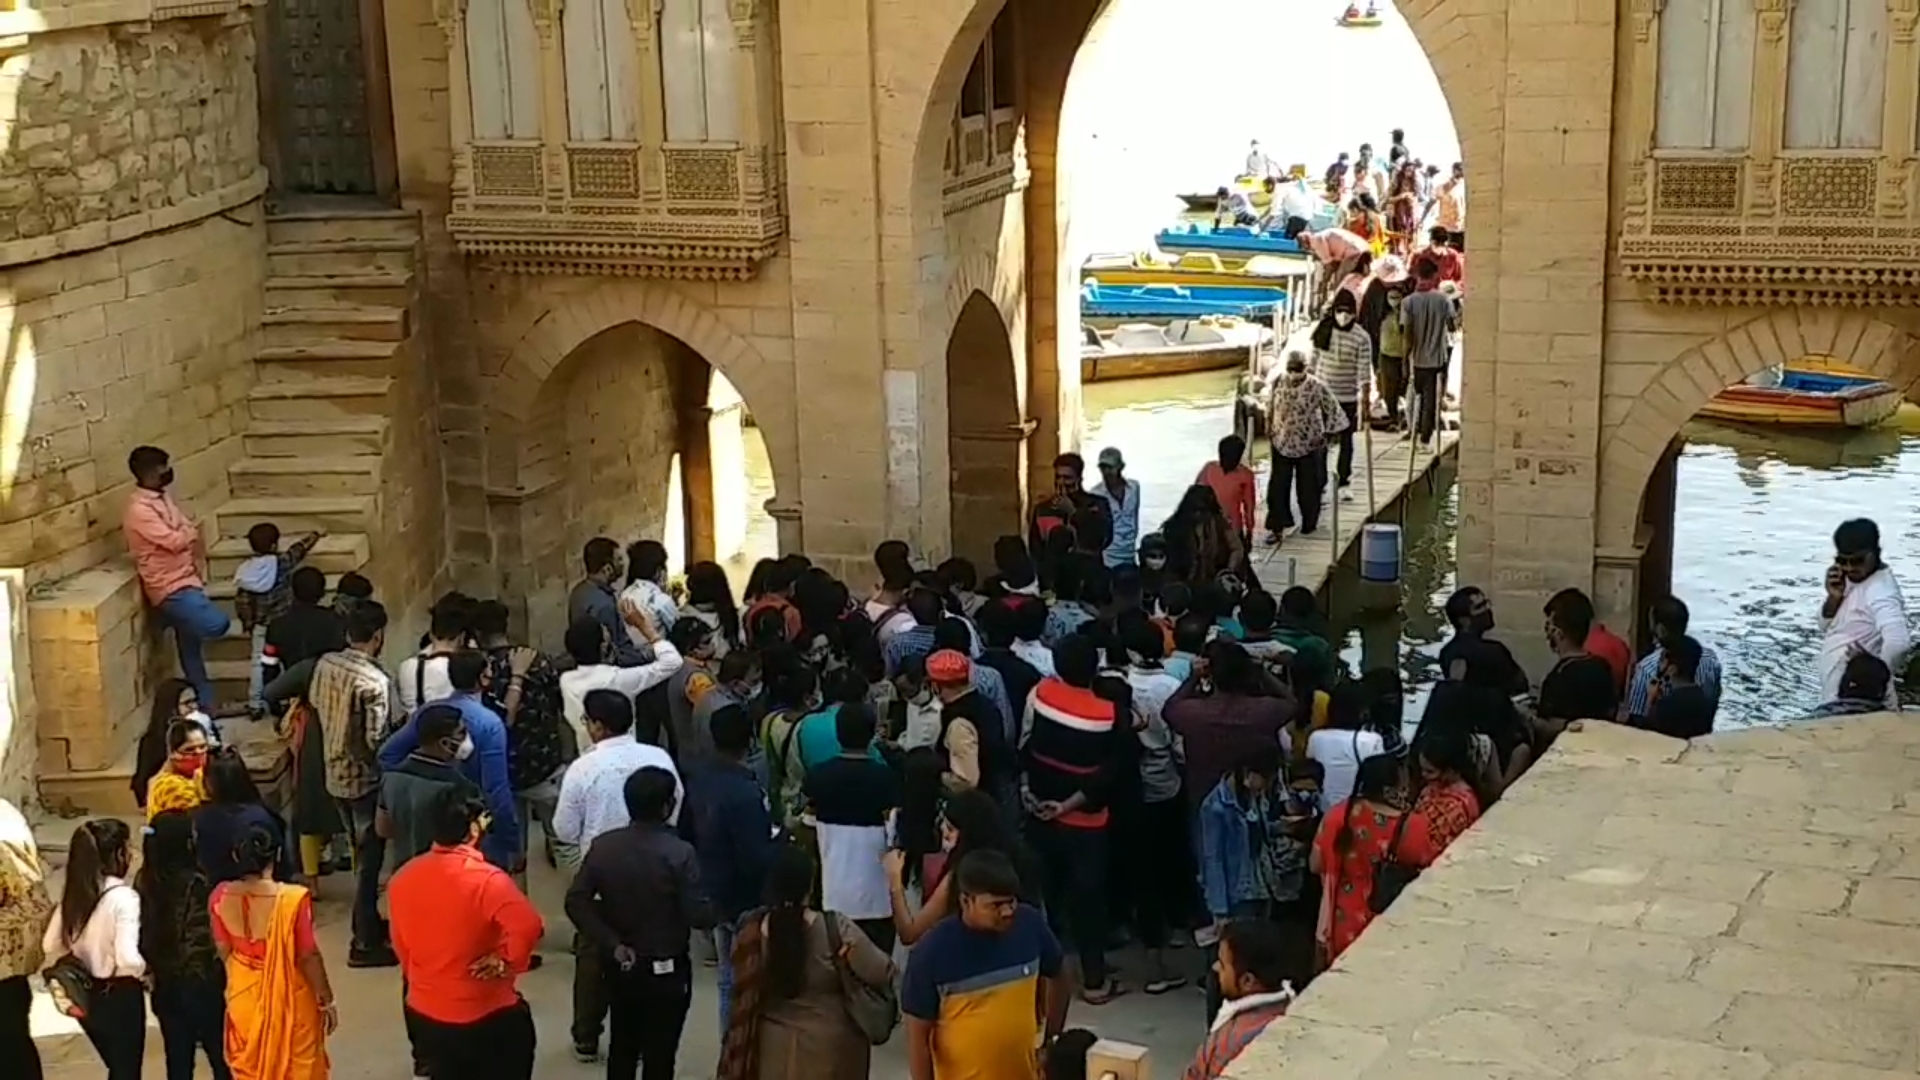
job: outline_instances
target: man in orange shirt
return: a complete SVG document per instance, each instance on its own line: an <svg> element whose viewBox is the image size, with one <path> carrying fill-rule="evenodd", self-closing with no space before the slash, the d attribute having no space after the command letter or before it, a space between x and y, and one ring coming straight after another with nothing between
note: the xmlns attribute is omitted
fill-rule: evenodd
<svg viewBox="0 0 1920 1080"><path fill-rule="evenodd" d="M476 846L488 823L485 802L453 788L434 805L433 848L407 862L391 879L388 889L392 943L402 965L408 1026L418 1040L416 1051L429 1076L465 1080L531 1080L537 1042L530 1008L515 987L516 978L525 971L545 928L539 913L503 870L487 862Z"/></svg>
<svg viewBox="0 0 1920 1080"><path fill-rule="evenodd" d="M174 631L183 677L194 687L201 710L214 712L213 686L206 670L203 642L227 634L230 618L206 596L204 570L206 551L195 523L165 491L175 478L168 453L159 447L142 445L130 452L128 463L136 484L123 515L123 531L147 600Z"/></svg>

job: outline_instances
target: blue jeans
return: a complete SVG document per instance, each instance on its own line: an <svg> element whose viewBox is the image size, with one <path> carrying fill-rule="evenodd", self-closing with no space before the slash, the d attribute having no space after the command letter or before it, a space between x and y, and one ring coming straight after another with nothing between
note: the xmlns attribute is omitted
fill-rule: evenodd
<svg viewBox="0 0 1920 1080"><path fill-rule="evenodd" d="M719 1028L723 1045L728 1027L732 1001L733 977L732 952L738 933L738 924L723 919L713 930L717 962L718 1008Z"/></svg>
<svg viewBox="0 0 1920 1080"><path fill-rule="evenodd" d="M159 606L159 612L164 622L174 631L182 675L195 689L201 710L211 714L215 703L213 689L204 658L204 641L226 635L230 625L230 617L209 599L202 587L187 587L168 595Z"/></svg>

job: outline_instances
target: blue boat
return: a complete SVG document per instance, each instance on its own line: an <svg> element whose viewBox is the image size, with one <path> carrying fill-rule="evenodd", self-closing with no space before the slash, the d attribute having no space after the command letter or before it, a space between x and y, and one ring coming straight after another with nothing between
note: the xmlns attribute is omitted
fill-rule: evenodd
<svg viewBox="0 0 1920 1080"><path fill-rule="evenodd" d="M1288 295L1285 289L1257 287L1188 287L1169 285L1155 285L1132 287L1104 287L1096 280L1087 280L1082 289L1081 309L1083 317L1101 319L1197 318L1207 316L1230 316L1264 321L1271 318L1276 305L1285 304Z"/></svg>
<svg viewBox="0 0 1920 1080"><path fill-rule="evenodd" d="M1172 253L1203 251L1244 256L1263 254L1274 255L1304 255L1300 244L1277 233L1269 233L1243 227L1204 228L1197 223L1183 228L1167 228L1156 235L1155 243L1161 250Z"/></svg>

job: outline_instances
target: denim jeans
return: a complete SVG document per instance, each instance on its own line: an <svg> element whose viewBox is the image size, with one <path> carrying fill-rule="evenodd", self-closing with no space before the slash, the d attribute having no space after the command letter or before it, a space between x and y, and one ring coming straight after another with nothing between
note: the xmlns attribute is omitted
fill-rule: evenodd
<svg viewBox="0 0 1920 1080"><path fill-rule="evenodd" d="M375 949L387 943L387 932L379 912L380 880L386 853L386 842L375 832L374 821L378 795L376 791L354 799L335 799L339 816L354 845L354 864L356 887L351 916L352 945L357 949Z"/></svg>
<svg viewBox="0 0 1920 1080"><path fill-rule="evenodd" d="M713 932L717 961L718 1008L719 1028L723 1045L730 1020L734 974L732 960L733 948L738 935L737 924L723 919Z"/></svg>
<svg viewBox="0 0 1920 1080"><path fill-rule="evenodd" d="M215 703L212 684L207 671L204 655L204 641L225 635L230 625L229 616L213 603L201 587L187 587L168 595L159 606L159 612L164 622L174 631L182 675L195 689L201 710L212 713Z"/></svg>

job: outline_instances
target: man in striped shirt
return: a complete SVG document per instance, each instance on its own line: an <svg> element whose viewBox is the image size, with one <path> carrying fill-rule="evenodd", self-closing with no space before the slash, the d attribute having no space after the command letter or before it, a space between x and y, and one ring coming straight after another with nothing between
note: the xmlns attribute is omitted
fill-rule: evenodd
<svg viewBox="0 0 1920 1080"><path fill-rule="evenodd" d="M1331 391L1345 414L1347 423L1340 435L1335 478L1343 500L1347 499L1353 468L1355 430L1361 421L1361 411L1367 399L1371 378L1372 341L1366 330L1357 324L1358 303L1351 292L1342 290L1335 295L1329 314L1314 331L1315 372Z"/></svg>
<svg viewBox="0 0 1920 1080"><path fill-rule="evenodd" d="M1108 970L1104 949L1108 928L1109 793L1128 765L1128 741L1135 737L1130 723L1116 721L1115 701L1094 689L1099 670L1099 652L1092 639L1076 632L1061 639L1052 649L1055 675L1042 680L1030 698L1020 754L1024 768L1022 802L1034 821L1030 823L1033 846L1042 861L1049 919L1067 934L1080 960L1083 999L1100 1005L1121 992Z"/></svg>

